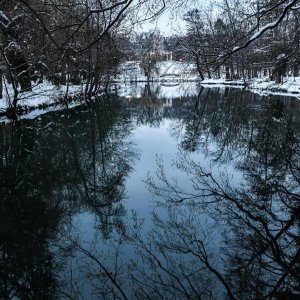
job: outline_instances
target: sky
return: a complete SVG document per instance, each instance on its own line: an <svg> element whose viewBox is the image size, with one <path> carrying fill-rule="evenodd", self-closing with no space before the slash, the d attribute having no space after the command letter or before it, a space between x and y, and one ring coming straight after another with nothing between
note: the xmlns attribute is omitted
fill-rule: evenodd
<svg viewBox="0 0 300 300"><path fill-rule="evenodd" d="M211 4L214 10L218 9L217 8L216 4L220 3L223 0L189 0L191 1L177 2L185 4L177 7L170 7L163 12L162 15L151 22L147 22L140 27L138 31L148 31L154 29L159 29L164 36L169 36L178 32L184 32L185 24L182 18L182 15L189 10L195 8L204 10L211 9ZM213 5L210 3L214 3Z"/></svg>
<svg viewBox="0 0 300 300"><path fill-rule="evenodd" d="M169 11L166 11L165 13L160 16L157 20L143 24L140 29L140 31L147 31L155 29L159 29L162 35L166 36L170 36L177 33L175 32L178 31L179 27L184 27L184 21L183 21L178 18L174 19Z"/></svg>

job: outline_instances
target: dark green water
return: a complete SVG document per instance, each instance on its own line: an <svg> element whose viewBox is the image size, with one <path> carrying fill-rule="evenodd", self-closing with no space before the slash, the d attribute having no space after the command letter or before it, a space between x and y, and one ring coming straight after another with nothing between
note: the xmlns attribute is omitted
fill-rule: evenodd
<svg viewBox="0 0 300 300"><path fill-rule="evenodd" d="M231 299L298 299L300 288L300 197L299 192L300 172L300 102L295 98L276 96L262 96L240 89L204 89L194 85L172 87L154 87L128 86L108 97L100 97L93 103L76 107L67 111L50 112L32 120L24 120L14 123L1 124L0 135L1 154L0 167L0 299Z"/></svg>

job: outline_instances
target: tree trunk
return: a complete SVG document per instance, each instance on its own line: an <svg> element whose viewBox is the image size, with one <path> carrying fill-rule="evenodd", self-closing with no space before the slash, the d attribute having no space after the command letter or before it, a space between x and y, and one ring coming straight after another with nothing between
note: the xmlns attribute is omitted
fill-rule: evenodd
<svg viewBox="0 0 300 300"><path fill-rule="evenodd" d="M230 80L230 71L229 66L225 66L225 73L226 75L225 76L226 80Z"/></svg>
<svg viewBox="0 0 300 300"><path fill-rule="evenodd" d="M5 57L6 66L9 70L12 76L12 81L14 81L16 85L19 83L21 87L21 91L30 91L32 90L30 77L29 66L26 60L23 52L21 47L15 39L15 26L11 24L14 22L9 19L1 10L0 19L0 28L3 44L4 42L2 53Z"/></svg>
<svg viewBox="0 0 300 300"><path fill-rule="evenodd" d="M207 61L207 59L205 56L205 63L206 69L208 76L209 79L211 79L211 76L210 67Z"/></svg>
<svg viewBox="0 0 300 300"><path fill-rule="evenodd" d="M31 91L32 89L30 77L29 66L19 46L16 42L11 42L5 49L5 54L11 70L15 77L15 80L19 83L21 88L21 92L26 91Z"/></svg>
<svg viewBox="0 0 300 300"><path fill-rule="evenodd" d="M230 79L234 79L235 75L233 63L231 61L230 66Z"/></svg>
<svg viewBox="0 0 300 300"><path fill-rule="evenodd" d="M298 77L299 75L299 65L296 61L293 67L293 75L294 77Z"/></svg>
<svg viewBox="0 0 300 300"><path fill-rule="evenodd" d="M4 98L3 97L3 79L2 72L0 69L0 99Z"/></svg>
<svg viewBox="0 0 300 300"><path fill-rule="evenodd" d="M201 69L199 58L199 57L195 52L195 57L197 68L197 70L201 79L202 82L204 80L204 76Z"/></svg>

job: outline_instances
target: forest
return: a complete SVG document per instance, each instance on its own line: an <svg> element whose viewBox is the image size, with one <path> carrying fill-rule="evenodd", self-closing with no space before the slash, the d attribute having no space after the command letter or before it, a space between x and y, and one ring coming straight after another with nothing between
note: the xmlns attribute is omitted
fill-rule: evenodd
<svg viewBox="0 0 300 300"><path fill-rule="evenodd" d="M123 62L130 60L136 60L148 78L158 62L166 59L165 53L171 53L172 60L194 64L200 82L206 78L249 79L264 76L280 84L285 76L297 77L299 73L299 20L300 6L298 0L264 0L246 1L242 0L196 1L182 0L178 1L166 0L120 1L110 0L0 0L1 57L1 74L0 97L6 104L5 115L15 116L22 93L30 91L40 83L47 82L56 86L65 86L65 94L61 101L66 101L69 85L85 84L81 92L85 95L96 94L106 89L110 83L118 73ZM159 32L160 28L146 32L139 32L139 26L150 20L154 21L167 11L171 12L180 24L184 24L183 29L179 30L174 29L174 34L166 37Z"/></svg>

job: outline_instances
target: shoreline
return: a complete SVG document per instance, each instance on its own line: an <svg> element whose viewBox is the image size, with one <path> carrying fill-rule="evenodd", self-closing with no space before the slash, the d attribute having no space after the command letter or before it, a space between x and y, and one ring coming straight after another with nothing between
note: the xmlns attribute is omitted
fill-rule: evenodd
<svg viewBox="0 0 300 300"><path fill-rule="evenodd" d="M44 90L42 86L38 86L34 93L25 93L19 101L20 103L17 107L17 119L25 119L34 118L50 111L57 111L83 104L83 101L79 100L83 95L83 85L79 86L71 86L67 97L65 100L65 88L63 85L58 89L48 84ZM168 87L183 85L181 84L195 83L206 88L223 88L227 87L231 88L244 89L259 95L264 96L272 95L286 97L292 97L296 99L300 99L300 78L291 78L282 84L275 84L275 83L262 78L258 78L246 81L242 80L208 79L202 81L192 78L189 80L161 80L161 79L149 81L150 84L160 84ZM132 81L114 80L110 85L123 85L130 84L147 83L148 81L142 80ZM7 116L6 108L3 105L0 109L0 123L5 123L13 120ZM110 92L114 92L116 89L109 89ZM99 95L103 94L102 90Z"/></svg>
<svg viewBox="0 0 300 300"><path fill-rule="evenodd" d="M283 80L284 83L278 84L273 81L271 81L267 78L256 78L244 81L245 80L236 80L214 79L206 79L200 82L200 85L207 87L224 87L245 88L245 89L262 96L273 95L289 97L293 97L300 100L300 77L288 77Z"/></svg>

